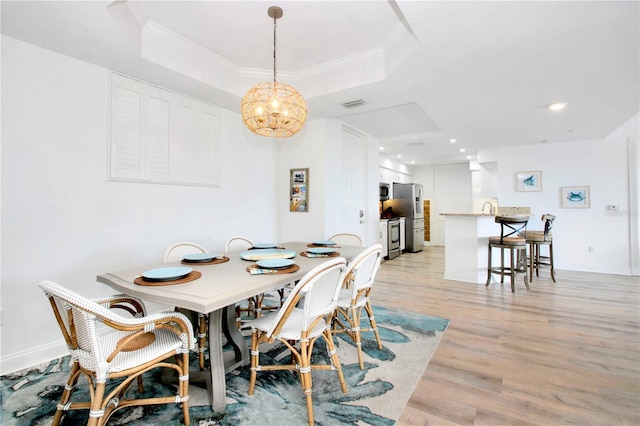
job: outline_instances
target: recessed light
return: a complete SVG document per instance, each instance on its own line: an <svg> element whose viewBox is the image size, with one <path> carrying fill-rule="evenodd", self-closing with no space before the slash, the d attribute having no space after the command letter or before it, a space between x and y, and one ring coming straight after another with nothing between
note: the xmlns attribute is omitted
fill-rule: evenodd
<svg viewBox="0 0 640 426"><path fill-rule="evenodd" d="M384 147L380 146L379 149L381 151L385 150L384 149Z"/></svg>
<svg viewBox="0 0 640 426"><path fill-rule="evenodd" d="M471 160L472 158L472 156L467 156L466 158L467 160Z"/></svg>
<svg viewBox="0 0 640 426"><path fill-rule="evenodd" d="M453 144L454 143L456 143L456 139L453 139L453 138L448 141Z"/></svg>
<svg viewBox="0 0 640 426"><path fill-rule="evenodd" d="M557 102L549 105L548 107L550 110L557 111L564 109L567 105L567 103L565 102Z"/></svg>
<svg viewBox="0 0 640 426"><path fill-rule="evenodd" d="M409 163L414 164L415 164L415 161L413 160Z"/></svg>
<svg viewBox="0 0 640 426"><path fill-rule="evenodd" d="M460 148L459 152L464 152L467 150L464 148Z"/></svg>
<svg viewBox="0 0 640 426"><path fill-rule="evenodd" d="M403 156L399 154L398 153L397 158L401 158Z"/></svg>

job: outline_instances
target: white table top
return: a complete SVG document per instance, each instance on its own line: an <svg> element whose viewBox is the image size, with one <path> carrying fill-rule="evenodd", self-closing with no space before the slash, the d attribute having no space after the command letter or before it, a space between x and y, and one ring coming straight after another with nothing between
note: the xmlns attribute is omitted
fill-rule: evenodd
<svg viewBox="0 0 640 426"><path fill-rule="evenodd" d="M145 271L160 267L183 266L179 261L165 264L161 262L129 270L106 273L97 276L98 281L111 287L119 292L139 297L144 300L171 305L203 313L209 313L261 293L276 289L300 279L310 270L321 263L330 259L325 257L315 258L306 258L299 254L306 250L308 242L289 242L282 244L287 250L295 250L297 254L294 260L301 268L293 273L252 275L246 271L246 267L256 262L242 260L239 255L243 250L231 251L225 255L231 259L227 262L209 265L188 264L192 269L202 273L201 277L193 281L179 284L160 286L145 286L137 285L133 281ZM341 245L337 250L348 262L365 249L362 247Z"/></svg>

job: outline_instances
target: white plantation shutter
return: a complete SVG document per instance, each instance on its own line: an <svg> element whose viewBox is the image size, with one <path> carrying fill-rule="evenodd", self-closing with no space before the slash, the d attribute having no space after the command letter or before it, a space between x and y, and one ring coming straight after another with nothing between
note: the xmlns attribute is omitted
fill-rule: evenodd
<svg viewBox="0 0 640 426"><path fill-rule="evenodd" d="M127 179L142 179L141 156L141 127L142 117L141 107L142 103L140 85L135 82L127 80L114 80L112 87L112 100L111 161L111 176Z"/></svg>
<svg viewBox="0 0 640 426"><path fill-rule="evenodd" d="M112 75L112 97L110 179L121 180L157 183L218 186L219 182L218 151L219 127L219 113L217 107L203 102L116 74Z"/></svg>

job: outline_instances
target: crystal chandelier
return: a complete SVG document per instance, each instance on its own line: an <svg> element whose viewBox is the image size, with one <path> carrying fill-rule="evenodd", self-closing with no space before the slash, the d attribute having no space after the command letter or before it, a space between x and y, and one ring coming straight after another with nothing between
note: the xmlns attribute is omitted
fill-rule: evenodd
<svg viewBox="0 0 640 426"><path fill-rule="evenodd" d="M277 82L276 53L276 33L277 25L276 20L284 16L281 7L273 6L268 9L268 14L274 21L274 43L273 56L274 60L273 71L273 82L265 82L252 87L243 97L241 107L243 121L249 130L262 136L281 138L289 137L297 133L303 126L307 115L305 99L293 86Z"/></svg>

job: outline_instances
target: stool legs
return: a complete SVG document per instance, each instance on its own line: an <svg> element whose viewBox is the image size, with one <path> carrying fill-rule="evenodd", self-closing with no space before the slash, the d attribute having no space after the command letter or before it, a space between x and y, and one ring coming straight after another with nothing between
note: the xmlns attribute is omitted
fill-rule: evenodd
<svg viewBox="0 0 640 426"><path fill-rule="evenodd" d="M511 286L512 292L515 292L516 273L523 273L525 286L525 287L530 290L527 267L527 262L526 245L522 246L512 246L508 247L500 246L495 246L495 248L499 248L501 256L500 263L500 267L492 268L492 248L494 248L490 242L488 248L488 257L487 280L485 286L489 285L493 273L501 275L501 283L504 283L504 276L508 274L511 280ZM509 258L510 262L509 267L505 267L505 250L509 250Z"/></svg>
<svg viewBox="0 0 640 426"><path fill-rule="evenodd" d="M533 282L533 273L535 268L536 277L539 277L539 272L540 266L549 266L550 270L550 275L554 284L556 281L554 272L553 251L552 242L545 242L543 243L535 241L529 241L529 280ZM541 256L541 247L543 244L547 245L549 249L549 256Z"/></svg>

